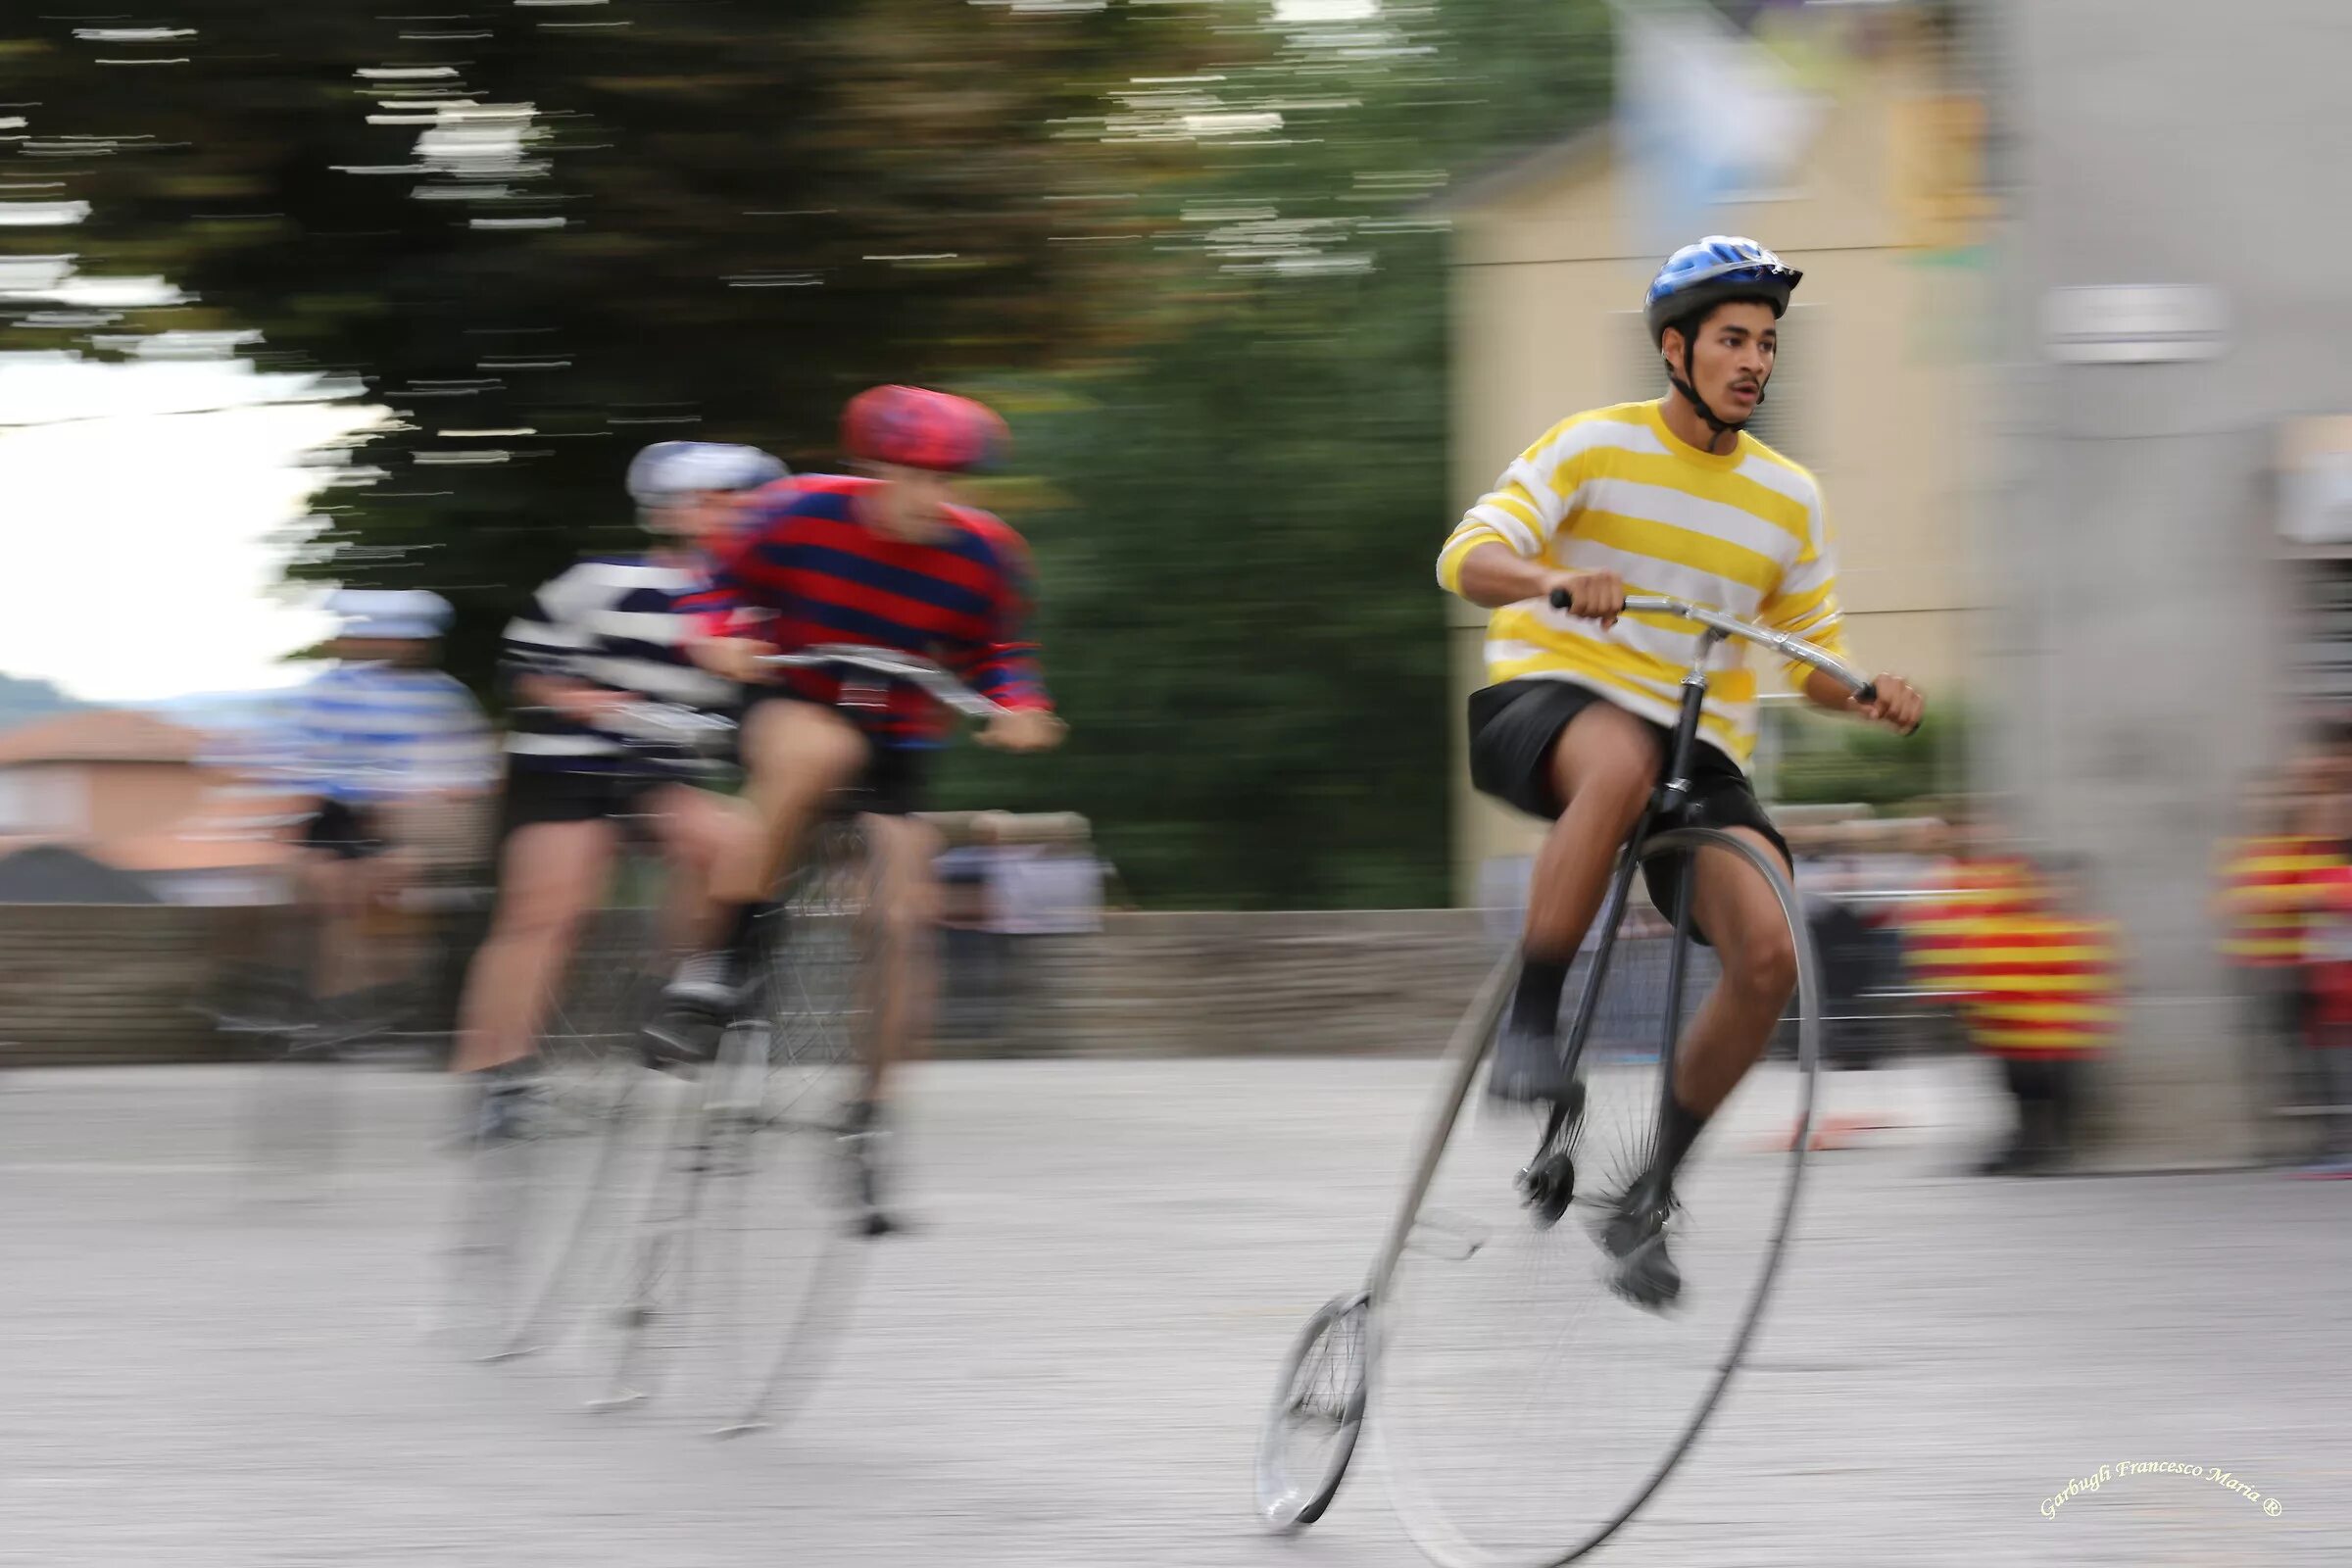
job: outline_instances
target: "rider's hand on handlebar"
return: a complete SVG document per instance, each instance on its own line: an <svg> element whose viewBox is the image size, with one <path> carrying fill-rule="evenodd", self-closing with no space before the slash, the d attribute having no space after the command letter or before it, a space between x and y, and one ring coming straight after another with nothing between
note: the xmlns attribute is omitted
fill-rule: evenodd
<svg viewBox="0 0 2352 1568"><path fill-rule="evenodd" d="M1604 628L1613 624L1623 611L1626 591L1622 578L1616 572L1605 570L1578 570L1555 573L1547 586L1547 596L1552 605L1578 616L1599 620Z"/></svg>
<svg viewBox="0 0 2352 1568"><path fill-rule="evenodd" d="M551 705L558 712L574 721L594 726L639 701L635 694L614 690L580 686L564 690L556 694Z"/></svg>
<svg viewBox="0 0 2352 1568"><path fill-rule="evenodd" d="M1907 735L1917 729L1924 714L1926 703L1925 697L1902 676L1882 672L1875 679L1874 701L1866 703L1854 699L1849 706L1858 714Z"/></svg>
<svg viewBox="0 0 2352 1568"><path fill-rule="evenodd" d="M695 663L720 677L741 684L762 683L773 678L771 672L759 662L768 650L764 644L745 638L711 637L689 643L688 654Z"/></svg>
<svg viewBox="0 0 2352 1568"><path fill-rule="evenodd" d="M1058 746L1066 733L1066 725L1054 713L1041 710L1012 710L996 715L978 734L978 741L993 748L1015 753L1042 752Z"/></svg>

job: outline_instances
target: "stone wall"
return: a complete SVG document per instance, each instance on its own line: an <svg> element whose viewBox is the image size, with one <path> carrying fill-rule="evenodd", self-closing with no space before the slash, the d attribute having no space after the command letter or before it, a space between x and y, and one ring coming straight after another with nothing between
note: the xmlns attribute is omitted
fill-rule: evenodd
<svg viewBox="0 0 2352 1568"><path fill-rule="evenodd" d="M952 997L941 1030L942 1054L1160 1054L1242 1053L1409 1053L1437 1051L1496 952L1471 910L1265 913L1113 913L1097 935L1001 939L988 1006ZM279 911L166 906L0 906L0 1063L185 1059L232 1055L244 1047L216 1033L205 1015L230 956L277 947Z"/></svg>
<svg viewBox="0 0 2352 1568"><path fill-rule="evenodd" d="M214 946L227 911L186 906L0 905L0 1063L151 1061L201 1057L218 1048L212 1024L199 1010L215 972Z"/></svg>
<svg viewBox="0 0 2352 1568"><path fill-rule="evenodd" d="M1473 910L1113 913L1092 937L1030 938L1028 1038L1017 1031L1004 1043L1008 1050L1096 1054L1410 1053L1438 1051L1496 955Z"/></svg>

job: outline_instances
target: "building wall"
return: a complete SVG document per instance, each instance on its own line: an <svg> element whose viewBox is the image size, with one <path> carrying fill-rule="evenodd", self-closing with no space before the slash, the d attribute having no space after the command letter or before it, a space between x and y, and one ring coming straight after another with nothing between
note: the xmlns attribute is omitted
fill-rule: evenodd
<svg viewBox="0 0 2352 1568"><path fill-rule="evenodd" d="M205 785L199 769L182 762L112 761L23 762L0 770L0 845L66 840L102 849L107 844L160 833L191 815L201 803Z"/></svg>
<svg viewBox="0 0 2352 1568"><path fill-rule="evenodd" d="M87 834L95 845L162 832L193 814L202 803L205 783L198 769L184 763L149 762L107 762L86 764L90 812Z"/></svg>
<svg viewBox="0 0 2352 1568"><path fill-rule="evenodd" d="M0 768L0 847L77 835L86 830L89 814L87 779L79 764L54 763L28 763Z"/></svg>
<svg viewBox="0 0 2352 1568"><path fill-rule="evenodd" d="M1922 84L1887 71L1832 113L1800 188L1784 199L1719 211L1720 228L1754 235L1805 270L1776 376L1794 428L1787 450L1821 476L1838 542L1850 646L1861 663L1911 673L1933 693L1958 690L1967 671L1970 607L1979 603L1970 542L1984 458L1977 350L1988 291L1976 271L1908 246L1887 153L1891 117ZM1657 259L1622 255L1616 173L1604 140L1581 160L1453 216L1453 486L1457 506L1470 506L1514 456L1559 417L1588 408L1660 393L1632 318ZM1473 795L1458 762L1467 743L1457 732L1456 890L1466 898L1484 859L1528 851L1535 828ZM1482 612L1457 601L1452 607L1454 686L1463 695L1482 682Z"/></svg>

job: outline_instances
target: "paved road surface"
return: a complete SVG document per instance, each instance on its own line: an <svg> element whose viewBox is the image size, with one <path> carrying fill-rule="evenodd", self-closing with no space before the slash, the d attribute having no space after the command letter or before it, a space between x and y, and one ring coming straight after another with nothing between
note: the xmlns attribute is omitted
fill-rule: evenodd
<svg viewBox="0 0 2352 1568"><path fill-rule="evenodd" d="M421 1075L358 1073L366 1123L341 1179L308 1201L260 1200L239 1157L237 1110L254 1080L240 1068L25 1072L0 1084L0 1564L236 1568L296 1564L732 1568L736 1565L1396 1568L1422 1560L1398 1529L1377 1460L1365 1460L1325 1522L1296 1542L1259 1536L1248 1512L1249 1458L1271 1369L1303 1310L1361 1272L1433 1069L1393 1059L948 1064L918 1076L907 1143L922 1231L878 1253L865 1315L823 1391L790 1430L730 1446L650 1413L584 1416L564 1357L483 1369L427 1337L444 1101ZM2249 1175L1988 1183L1953 1176L1992 1112L1967 1064L1831 1081L1834 1104L1905 1110L1915 1124L1818 1164L1792 1265L1761 1347L1699 1448L1642 1519L1592 1561L1630 1565L2337 1564L2352 1553L2352 1187ZM2169 1475L2120 1479L2043 1518L2041 1502L2070 1479L2126 1459L2224 1466L2281 1504L2278 1517L2213 1484Z"/></svg>

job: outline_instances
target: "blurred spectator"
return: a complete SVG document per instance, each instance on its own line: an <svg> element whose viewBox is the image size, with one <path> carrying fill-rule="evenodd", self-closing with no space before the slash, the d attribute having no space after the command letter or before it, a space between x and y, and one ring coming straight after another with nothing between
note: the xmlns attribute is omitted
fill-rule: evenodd
<svg viewBox="0 0 2352 1568"><path fill-rule="evenodd" d="M985 900L989 928L1010 936L1059 936L1091 933L1101 929L1103 906L1103 867L1082 835L1044 818L1033 832L1024 832L1018 819L988 813L991 818Z"/></svg>
<svg viewBox="0 0 2352 1568"><path fill-rule="evenodd" d="M2090 1062L2108 1046L2118 1014L2116 934L2112 923L2083 910L2081 879L2071 866L2050 860L2036 865L2017 857L1991 856L1956 867L1953 892L1910 923L1911 963L1936 984L1960 995L1971 1043L1999 1062L2015 1110L2014 1130L2004 1145L1978 1167L1983 1174L2035 1174L2058 1168L2080 1152L2089 1090Z"/></svg>
<svg viewBox="0 0 2352 1568"><path fill-rule="evenodd" d="M2323 1059L2313 1054L2314 989L2309 948L2312 928L2348 867L2340 746L2333 756L2316 751L2302 756L2278 775L2258 782L2249 799L2248 833L2222 846L2218 920L2223 930L2223 955L2235 975L2249 1020L2255 1070L2265 1086L2263 1098L2274 1110L2293 1110L2321 1102L2323 1091L2311 1081Z"/></svg>
<svg viewBox="0 0 2352 1568"><path fill-rule="evenodd" d="M1100 932L1111 870L1094 852L1084 819L1067 815L1021 816L987 810L969 819L968 842L945 853L938 863L944 893L941 919L945 958L943 1024L951 1035L1004 1044L1023 1033L1045 991L1040 977L1054 940Z"/></svg>
<svg viewBox="0 0 2352 1568"><path fill-rule="evenodd" d="M1787 832L1796 856L1794 873L1823 977L1823 1061L1832 1069L1873 1067L1893 1052L1920 1049L1932 1038L1941 1020L1905 962L1905 911L1941 898L1948 884L1948 860L1937 853L1946 831L1937 819L1865 820L1805 824ZM1809 1147L1819 1151L1846 1147L1860 1133L1904 1125L1902 1116L1890 1111L1861 1110L1827 1113L1816 1119Z"/></svg>
<svg viewBox="0 0 2352 1568"><path fill-rule="evenodd" d="M2316 1147L2296 1174L2319 1179L2352 1179L2352 865L2337 863L2322 874L2322 890L2307 930L2304 956L2311 989L2310 1025L2303 1052L2311 1069L2306 1078L2312 1097L2304 1105L2318 1117Z"/></svg>
<svg viewBox="0 0 2352 1568"><path fill-rule="evenodd" d="M942 975L940 1022L944 1036L982 1044L1000 1039L1005 1028L1004 1006L1008 991L1007 937L990 927L987 889L993 843L975 842L947 850L939 858Z"/></svg>
<svg viewBox="0 0 2352 1568"><path fill-rule="evenodd" d="M311 995L357 1018L376 1009L364 996L406 978L415 957L406 895L429 871L471 853L480 803L496 771L487 720L465 688L435 665L451 607L430 592L345 591L329 601L342 625L329 650L336 661L293 696L289 726L295 755L288 760L286 784L316 803L299 841L305 854L298 877L302 904L316 918Z"/></svg>

